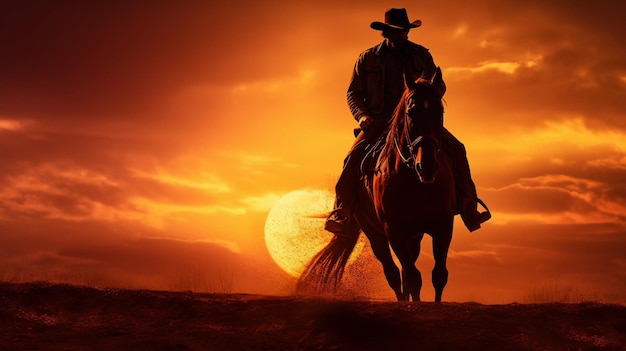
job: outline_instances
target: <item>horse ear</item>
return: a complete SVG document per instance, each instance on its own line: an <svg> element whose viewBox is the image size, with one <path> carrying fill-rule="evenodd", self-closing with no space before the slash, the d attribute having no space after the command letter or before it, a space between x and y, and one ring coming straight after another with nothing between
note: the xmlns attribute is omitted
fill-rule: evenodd
<svg viewBox="0 0 626 351"><path fill-rule="evenodd" d="M439 86L441 84L442 80L442 72L440 67L438 66L436 69L435 75L433 77L431 81L431 84L435 86Z"/></svg>
<svg viewBox="0 0 626 351"><path fill-rule="evenodd" d="M411 71L407 72L405 71L404 75L404 79L405 85L408 89L415 89L417 86L417 81L419 81L419 78L416 78L415 75L410 72Z"/></svg>

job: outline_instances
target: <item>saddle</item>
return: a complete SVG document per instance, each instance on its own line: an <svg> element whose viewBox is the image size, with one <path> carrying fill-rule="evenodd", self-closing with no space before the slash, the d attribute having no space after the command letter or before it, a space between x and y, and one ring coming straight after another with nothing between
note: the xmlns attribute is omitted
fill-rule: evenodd
<svg viewBox="0 0 626 351"><path fill-rule="evenodd" d="M359 169L359 178L362 179L367 176L370 172L370 168L374 167L378 156L384 144L384 138L386 138L387 132L384 132L374 143L370 143L365 146L365 155L361 161ZM353 132L355 139L360 134L364 132L361 128L354 128ZM378 149L376 154L374 154L374 150L375 146Z"/></svg>
<svg viewBox="0 0 626 351"><path fill-rule="evenodd" d="M361 161L360 166L360 178L367 188L371 196L371 187L374 174L380 171L377 167L378 158L383 149L384 148L388 132L386 131L375 140L365 146L365 155Z"/></svg>

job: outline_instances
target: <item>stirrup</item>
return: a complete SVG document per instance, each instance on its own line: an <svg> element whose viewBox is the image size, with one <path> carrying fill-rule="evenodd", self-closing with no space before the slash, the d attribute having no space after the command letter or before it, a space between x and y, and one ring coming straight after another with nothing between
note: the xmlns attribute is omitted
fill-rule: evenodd
<svg viewBox="0 0 626 351"><path fill-rule="evenodd" d="M486 205L481 199L477 198L476 197L477 203L478 203L489 213L491 213L487 206Z"/></svg>
<svg viewBox="0 0 626 351"><path fill-rule="evenodd" d="M338 221L330 219L325 222L324 227L325 230L330 232L336 234L346 231L347 225L345 222Z"/></svg>
<svg viewBox="0 0 626 351"><path fill-rule="evenodd" d="M475 222L467 222L465 218L462 217L465 225L470 232L472 232L481 228L481 224L487 221L492 217L491 213L484 202L476 197L477 204L478 203L487 210L484 212L479 212L476 210Z"/></svg>

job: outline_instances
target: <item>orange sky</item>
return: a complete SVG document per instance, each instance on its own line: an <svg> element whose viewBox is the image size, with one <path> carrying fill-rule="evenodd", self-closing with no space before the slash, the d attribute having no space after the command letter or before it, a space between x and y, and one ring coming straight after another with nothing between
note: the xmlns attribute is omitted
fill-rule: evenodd
<svg viewBox="0 0 626 351"><path fill-rule="evenodd" d="M497 0L429 2L335 1L272 1L150 2L14 1L0 4L0 279L79 279L104 284L175 288L188 279L206 277L208 287L255 293L288 293L294 282L271 261L263 240L264 220L270 208L282 195L297 189L332 189L356 125L345 103L345 92L357 54L381 41L380 33L369 28L370 21L381 20L387 7L406 7L411 20L422 19L423 26L410 32L410 39L428 47L442 70L447 87L446 126L465 144L478 191L495 216L482 230L469 234L458 219L449 259L450 280L444 300L495 302L515 301L545 284L574 288L586 294L622 298L626 291L626 46L623 39L625 6L613 1L526 1L514 4ZM371 284L360 292L376 296L383 275L376 266L364 280ZM431 267L424 262L422 272L428 278ZM433 288L425 284L425 299ZM426 261L431 249L424 244Z"/></svg>

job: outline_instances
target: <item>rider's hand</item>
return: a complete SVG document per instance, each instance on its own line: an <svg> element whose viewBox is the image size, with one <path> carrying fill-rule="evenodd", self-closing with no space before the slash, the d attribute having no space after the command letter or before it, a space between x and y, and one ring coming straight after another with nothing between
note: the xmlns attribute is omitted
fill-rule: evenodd
<svg viewBox="0 0 626 351"><path fill-rule="evenodd" d="M372 125L374 121L371 117L367 115L363 115L359 120L358 122L360 127L362 130L366 130Z"/></svg>

